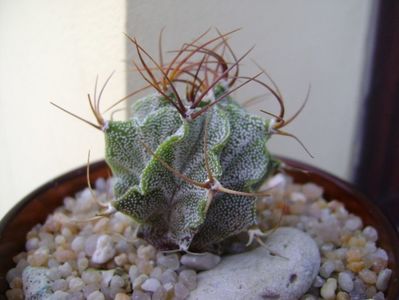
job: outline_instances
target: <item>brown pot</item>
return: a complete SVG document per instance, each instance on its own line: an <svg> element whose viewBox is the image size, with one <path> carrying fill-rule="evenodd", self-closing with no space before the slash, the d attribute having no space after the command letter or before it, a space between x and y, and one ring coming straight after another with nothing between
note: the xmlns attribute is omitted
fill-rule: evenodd
<svg viewBox="0 0 399 300"><path fill-rule="evenodd" d="M1 220L0 227L0 294L4 295L8 287L5 277L8 270L13 267L12 257L24 250L26 234L35 224L44 222L47 216L57 207L61 205L64 197L73 195L87 186L86 177L86 167L81 167L57 178L47 183L34 191L22 200ZM347 209L363 219L364 224L373 226L379 231L379 245L386 250L389 256L389 266L393 272L387 294L387 299L395 300L399 298L399 241L397 233L392 225L376 206L355 190L351 185L328 173L303 163L287 159L283 159L288 166L308 171L307 175L299 171L287 170L297 183L304 183L310 181L316 183L324 188L326 199L336 199L344 203ZM91 164L90 178L93 182L100 177L107 177L110 173L104 161Z"/></svg>

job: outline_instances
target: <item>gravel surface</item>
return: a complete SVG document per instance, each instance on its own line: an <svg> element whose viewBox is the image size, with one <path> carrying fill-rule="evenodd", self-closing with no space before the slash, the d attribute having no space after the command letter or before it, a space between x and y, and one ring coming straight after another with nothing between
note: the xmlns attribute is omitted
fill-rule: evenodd
<svg viewBox="0 0 399 300"><path fill-rule="evenodd" d="M64 205L49 216L45 223L36 225L27 235L26 250L14 257L16 266L9 271L6 278L10 286L6 294L8 299L23 299L28 287L22 282L23 275L29 268L41 272L45 270L53 294L49 299L116 299L120 300L129 299L186 299L197 283L197 272L212 268L220 261L220 257L209 253L202 256L178 253L161 253L145 242L135 237L136 226L131 219L118 212L109 216L95 217L98 212L103 210L94 199L89 189L85 189L73 197L64 198ZM374 227L364 226L360 218L348 212L342 203L336 200L328 202L323 198L323 189L310 182L304 185L292 183L290 178L277 175L283 184L273 189L271 197L258 201L259 227L264 231L281 226L292 226L309 233L315 240L319 247L322 258L319 274L316 278L311 289L301 299L373 299L382 300L392 272L388 267L388 257L386 251L377 246L378 234ZM95 192L97 200L105 203L112 199L112 180L98 179L95 185Z"/></svg>
<svg viewBox="0 0 399 300"><path fill-rule="evenodd" d="M260 228L266 230L278 226L292 226L309 233L314 239L319 247L322 259L319 273L311 289L302 299L351 299L355 300L374 299L378 300L385 299L384 294L392 272L388 267L388 256L385 250L378 247L378 232L372 226L365 226L359 217L348 212L342 203L337 200L327 202L323 197L323 189L312 183L301 185L293 183L291 178L283 177L284 184L272 190L272 197L263 199L258 202Z"/></svg>

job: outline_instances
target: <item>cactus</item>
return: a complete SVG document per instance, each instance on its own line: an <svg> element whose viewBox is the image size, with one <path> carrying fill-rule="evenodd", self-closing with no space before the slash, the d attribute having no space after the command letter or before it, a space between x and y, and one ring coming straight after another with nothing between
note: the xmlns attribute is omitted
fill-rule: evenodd
<svg viewBox="0 0 399 300"><path fill-rule="evenodd" d="M205 33L190 43L184 44L168 64L164 64L162 54L158 62L143 49L134 38L128 37L136 49L140 66L134 61L135 68L148 84L141 90L154 87L155 93L137 100L131 107L130 118L126 121L105 121L101 115L99 105L101 95L89 101L98 124L89 123L104 132L106 145L105 158L116 180L114 189L115 199L111 204L115 209L131 217L140 224L137 235L161 250L192 251L210 251L223 240L248 229L256 223L256 199L266 195L267 191L258 191L263 183L279 168L280 162L269 153L266 144L272 134L290 135L280 129L292 120L285 121L282 97L274 81L270 86L257 78L267 73L262 72L252 77L239 76L239 65L249 52L238 58L226 40L232 32L224 34L218 32L218 36L199 44ZM231 97L232 93L248 83L260 84L277 99L280 106L280 113L267 120L249 113ZM233 59L232 63L227 62L227 54ZM182 86L185 90L185 97L181 96Z"/></svg>

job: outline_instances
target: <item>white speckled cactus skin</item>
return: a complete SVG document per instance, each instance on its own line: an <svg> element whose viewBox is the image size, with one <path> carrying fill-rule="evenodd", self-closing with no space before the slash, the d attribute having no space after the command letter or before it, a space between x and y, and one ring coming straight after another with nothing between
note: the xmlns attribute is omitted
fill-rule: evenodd
<svg viewBox="0 0 399 300"><path fill-rule="evenodd" d="M257 79L263 72L253 77L238 76L238 67L249 51L238 59L225 39L231 32L199 44L202 35L192 42L183 45L169 64L164 65L162 56L159 64L132 38L128 37L136 48L140 64L133 63L144 79L156 92L137 100L131 107L130 118L126 121L105 121L99 113L97 100L90 104L101 129L104 133L106 144L106 160L116 180L114 208L131 217L140 224L138 235L161 250L204 251L214 251L215 246L225 239L248 229L256 223L256 198L266 194L258 190L265 180L277 170L279 163L268 152L266 144L272 133L282 133L280 128L284 126L284 108L281 95L272 81L273 88ZM279 102L282 111L269 121L249 113L231 97L231 93L247 83L259 84L268 90ZM186 94L183 98L176 85L184 87ZM233 59L233 63L226 63L225 52ZM159 80L155 73L160 74Z"/></svg>
<svg viewBox="0 0 399 300"><path fill-rule="evenodd" d="M114 204L115 208L130 216L141 224L140 233L142 237L160 249L188 249L190 245L200 249L209 244L218 242L233 234L239 233L255 223L255 197L213 192L211 188L207 189L196 187L176 176L161 164L159 158L184 175L199 182L206 182L208 178L205 166L204 140L204 131L208 131L207 145L210 168L215 179L225 187L238 191L249 192L255 191L275 169L276 163L267 151L266 143L270 135L269 122L251 115L230 99L226 98L203 115L193 120L185 120L162 96L152 95L139 100L132 108L132 119L125 122L109 122L105 131L106 145L106 159L117 179L115 194L117 200ZM149 154L140 141L151 147L156 156ZM209 197L213 198L207 211L206 208ZM207 129L205 127L205 118L209 118Z"/></svg>

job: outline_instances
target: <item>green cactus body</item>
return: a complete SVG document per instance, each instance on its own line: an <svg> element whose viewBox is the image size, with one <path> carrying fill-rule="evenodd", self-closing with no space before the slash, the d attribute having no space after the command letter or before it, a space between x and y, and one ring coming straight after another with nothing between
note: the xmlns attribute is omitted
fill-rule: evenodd
<svg viewBox="0 0 399 300"><path fill-rule="evenodd" d="M106 159L116 179L114 208L130 216L141 225L139 235L159 249L172 250L204 249L246 229L256 223L255 201L257 197L215 192L211 187L207 189L192 185L165 168L161 160L180 173L193 180L204 183L209 179L205 164L205 155L207 155L210 169L217 183L231 190L249 192L256 190L275 169L278 163L270 156L265 144L270 136L270 123L248 113L228 96L196 119L183 118L179 113L162 95L155 94L138 100L132 107L132 118L127 121L109 121L104 131L106 143ZM154 156L145 149L143 143L152 149ZM218 84L214 91L226 92ZM204 152L206 142L207 153Z"/></svg>
<svg viewBox="0 0 399 300"><path fill-rule="evenodd" d="M140 224L137 235L161 250L192 251L215 251L220 242L231 236L250 229L256 222L256 201L258 196L265 196L264 191L258 191L267 178L279 168L279 162L271 156L266 147L267 142L273 133L291 136L280 129L293 120L285 121L282 96L273 81L271 86L257 79L262 73L252 77L239 76L239 64L248 52L238 59L225 39L231 32L199 44L205 33L193 41L183 45L169 64L158 63L133 39L129 38L136 48L141 65L134 63L137 70L148 84L144 89L152 86L156 92L135 102L131 107L130 118L126 121L104 121L99 108L99 104L104 85L97 100L95 89L93 102L89 96L90 106L98 124L77 117L104 132L106 145L106 160L115 178L113 209L128 215ZM280 105L280 112L270 120L265 120L249 113L231 97L231 93L248 83L259 84L275 97ZM187 93L181 98L176 85L182 85ZM228 64L225 58L226 52L234 60ZM162 74L158 80L154 70ZM147 60L151 61L152 67L148 66Z"/></svg>

